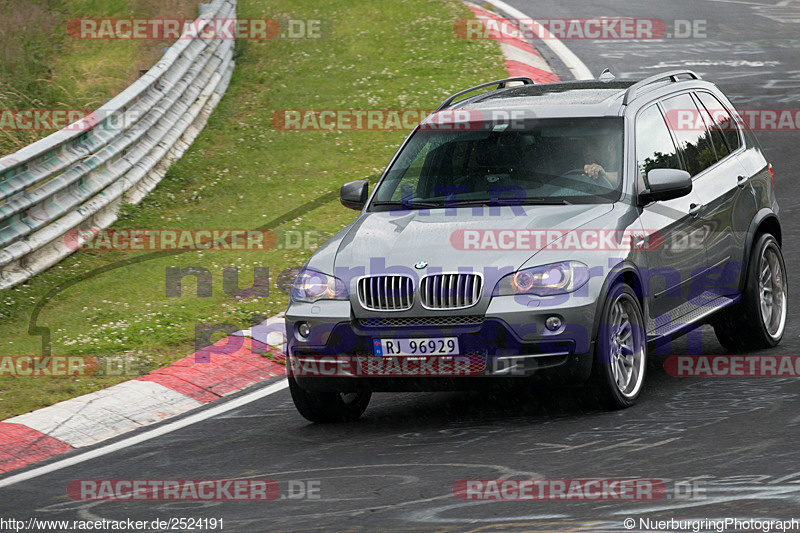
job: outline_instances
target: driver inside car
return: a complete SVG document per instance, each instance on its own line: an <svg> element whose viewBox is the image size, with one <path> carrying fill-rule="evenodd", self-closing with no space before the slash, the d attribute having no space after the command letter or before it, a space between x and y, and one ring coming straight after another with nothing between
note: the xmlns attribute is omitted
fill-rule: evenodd
<svg viewBox="0 0 800 533"><path fill-rule="evenodd" d="M615 149L615 145L614 141L606 137L598 136L587 137L582 144L583 152L583 161L588 162L583 166L584 173L596 181L599 178L606 178L615 188L618 184L620 175L619 170L619 150Z"/></svg>

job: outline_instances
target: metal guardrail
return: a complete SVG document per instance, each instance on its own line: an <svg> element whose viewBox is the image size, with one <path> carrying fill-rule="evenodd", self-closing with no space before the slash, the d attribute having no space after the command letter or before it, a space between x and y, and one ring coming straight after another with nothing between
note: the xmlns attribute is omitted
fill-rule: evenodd
<svg viewBox="0 0 800 533"><path fill-rule="evenodd" d="M71 253L76 245L67 246L64 237L71 229L103 229L115 221L122 202L137 203L158 184L172 162L179 158L202 129L227 88L234 66L234 41L230 39L181 38L169 48L157 64L117 96L87 117L0 160L0 289L9 288L50 267ZM215 0L209 4L201 4L195 27L203 28L204 20L218 18L235 19L236 0Z"/></svg>

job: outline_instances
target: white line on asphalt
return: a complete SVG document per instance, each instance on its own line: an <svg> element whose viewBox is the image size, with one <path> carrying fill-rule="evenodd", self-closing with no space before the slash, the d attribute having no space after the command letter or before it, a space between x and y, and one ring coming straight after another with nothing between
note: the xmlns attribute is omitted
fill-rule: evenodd
<svg viewBox="0 0 800 533"><path fill-rule="evenodd" d="M541 41L546 45L556 54L572 73L576 80L586 80L595 78L591 72L581 60L565 45L545 28L540 26L543 35L539 35ZM518 19L520 24L532 18L519 10L509 5L501 0L485 0L489 3L514 18Z"/></svg>
<svg viewBox="0 0 800 533"><path fill-rule="evenodd" d="M278 382L219 405L175 421L166 423L148 431L65 459L5 478L0 480L0 488L5 487L84 462L172 432L232 410L280 391L288 387L288 381L284 379Z"/></svg>

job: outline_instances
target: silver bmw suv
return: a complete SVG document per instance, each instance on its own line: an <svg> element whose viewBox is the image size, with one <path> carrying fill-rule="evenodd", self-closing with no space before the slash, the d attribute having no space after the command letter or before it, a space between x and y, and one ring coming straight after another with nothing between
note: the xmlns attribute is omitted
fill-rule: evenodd
<svg viewBox="0 0 800 533"><path fill-rule="evenodd" d="M757 141L719 88L688 70L664 72L638 82L619 81L606 74L596 81L535 84L528 78L511 78L479 85L449 97L408 136L371 192L367 179L343 184L340 195L342 205L360 211L356 219L322 246L303 267L293 285L286 317L288 379L294 404L304 417L314 422L349 421L364 413L373 391L453 390L514 383L573 384L594 405L620 409L634 404L643 388L649 350L704 324L711 324L721 344L732 351L776 346L785 330L788 293L773 172Z"/></svg>

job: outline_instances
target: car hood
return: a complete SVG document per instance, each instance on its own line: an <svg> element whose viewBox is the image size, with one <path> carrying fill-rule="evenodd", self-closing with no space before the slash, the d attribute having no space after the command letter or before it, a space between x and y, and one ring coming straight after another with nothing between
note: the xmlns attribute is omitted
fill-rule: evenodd
<svg viewBox="0 0 800 533"><path fill-rule="evenodd" d="M517 270L548 243L547 237L541 238L542 246L523 249L484 250L464 249L462 232L466 230L493 230L494 235L498 230L557 230L563 232L578 228L613 210L613 204L578 204L574 205L511 206L479 209L467 208L431 209L364 213L340 234L339 245L334 255L320 250L321 254L332 256L318 266L335 271L335 275L352 279L359 275L406 271L419 262L428 263L424 273L449 272L470 269L482 272L500 270L506 273Z"/></svg>

